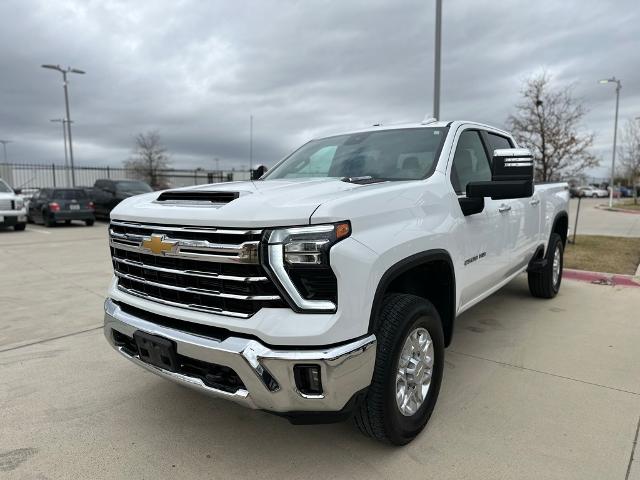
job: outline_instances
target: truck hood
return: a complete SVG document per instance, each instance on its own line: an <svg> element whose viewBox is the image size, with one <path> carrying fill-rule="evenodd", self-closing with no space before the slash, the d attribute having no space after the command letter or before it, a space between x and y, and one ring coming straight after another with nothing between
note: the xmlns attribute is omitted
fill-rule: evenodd
<svg viewBox="0 0 640 480"><path fill-rule="evenodd" d="M14 200L18 198L14 193L2 192L0 192L0 200L8 199L10 200Z"/></svg>
<svg viewBox="0 0 640 480"><path fill-rule="evenodd" d="M157 192L131 197L121 202L111 213L111 219L168 224L181 224L232 227L246 227L257 228L261 227L309 224L311 215L322 203L351 194L361 189L379 188L386 184L359 185L349 183L333 178L317 178L315 179L301 179L231 182L174 189L170 192L237 192L239 197L225 204L205 205L174 204L156 201L162 192Z"/></svg>

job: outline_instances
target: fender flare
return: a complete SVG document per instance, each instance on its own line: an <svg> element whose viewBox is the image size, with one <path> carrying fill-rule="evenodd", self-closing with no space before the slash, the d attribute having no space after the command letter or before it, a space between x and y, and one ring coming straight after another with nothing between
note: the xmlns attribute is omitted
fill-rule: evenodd
<svg viewBox="0 0 640 480"><path fill-rule="evenodd" d="M388 268L382 276L377 286L374 297L371 310L368 329L368 333L372 333L375 329L375 322L382 308L382 301L385 293L392 282L404 273L418 266L437 261L444 261L447 265L451 272L451 288L453 292L451 296L450 309L450 319L441 318L443 324L448 321L449 327L449 335L447 336L445 331L445 341L446 347L450 343L456 316L456 282L454 265L449 252L443 249L433 249L417 253L403 259Z"/></svg>

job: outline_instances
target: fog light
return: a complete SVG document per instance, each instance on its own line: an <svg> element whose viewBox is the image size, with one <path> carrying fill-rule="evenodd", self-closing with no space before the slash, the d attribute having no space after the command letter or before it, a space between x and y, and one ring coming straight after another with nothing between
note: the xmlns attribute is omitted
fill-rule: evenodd
<svg viewBox="0 0 640 480"><path fill-rule="evenodd" d="M304 395L322 395L321 373L320 366L316 365L294 365L294 377L297 389Z"/></svg>

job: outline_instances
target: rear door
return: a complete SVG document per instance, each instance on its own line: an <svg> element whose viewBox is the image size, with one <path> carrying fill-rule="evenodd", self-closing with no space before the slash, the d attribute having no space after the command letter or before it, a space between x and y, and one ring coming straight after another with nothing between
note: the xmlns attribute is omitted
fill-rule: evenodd
<svg viewBox="0 0 640 480"><path fill-rule="evenodd" d="M503 200L502 202L511 209L504 214L507 221L507 236L511 258L511 273L516 271L528 264L540 242L541 217L540 192L535 188L533 197ZM511 148L515 146L512 140L508 137L495 132L483 131L483 136L489 148L490 156L493 157L493 151L497 149Z"/></svg>
<svg viewBox="0 0 640 480"><path fill-rule="evenodd" d="M481 136L480 129L468 128L456 133L453 150L453 160L450 169L450 178L451 184L458 197L454 214L458 219L455 233L452 237L457 243L457 250L462 253L461 258L456 259L456 272L460 272L455 280L460 286L460 306L463 307L482 297L505 278L510 265L509 260L507 229L508 216L503 210L504 202L485 198L485 205L483 211L472 215L464 216L458 202L460 197L465 197L466 185L473 181L486 181L491 179L491 168L487 149Z"/></svg>

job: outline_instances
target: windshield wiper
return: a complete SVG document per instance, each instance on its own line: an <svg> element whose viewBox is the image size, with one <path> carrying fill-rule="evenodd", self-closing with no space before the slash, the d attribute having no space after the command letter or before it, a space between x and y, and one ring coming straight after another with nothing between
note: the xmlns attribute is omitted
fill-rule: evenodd
<svg viewBox="0 0 640 480"><path fill-rule="evenodd" d="M345 177L341 178L341 181L349 183L358 184L362 185L367 184L378 183L388 181L388 179L380 178L369 176L358 176L356 177Z"/></svg>

